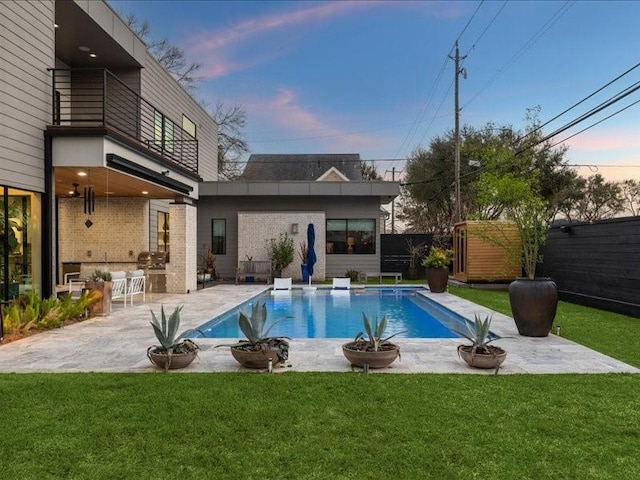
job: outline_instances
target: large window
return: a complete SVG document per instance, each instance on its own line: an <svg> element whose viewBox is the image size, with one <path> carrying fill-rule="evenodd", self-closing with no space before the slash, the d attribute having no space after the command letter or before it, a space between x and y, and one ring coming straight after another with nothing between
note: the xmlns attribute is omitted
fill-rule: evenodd
<svg viewBox="0 0 640 480"><path fill-rule="evenodd" d="M212 219L212 249L214 254L226 254L226 219Z"/></svg>
<svg viewBox="0 0 640 480"><path fill-rule="evenodd" d="M31 290L40 291L41 283L41 226L40 222L41 214L40 195L34 193L8 188L0 187L0 300L10 299Z"/></svg>
<svg viewBox="0 0 640 480"><path fill-rule="evenodd" d="M376 236L376 229L375 220L371 219L332 219L326 221L326 254L375 254L376 250L375 242Z"/></svg>
<svg viewBox="0 0 640 480"><path fill-rule="evenodd" d="M170 153L173 153L174 141L174 125L172 121L167 118L158 111L154 111L154 142L157 147Z"/></svg>

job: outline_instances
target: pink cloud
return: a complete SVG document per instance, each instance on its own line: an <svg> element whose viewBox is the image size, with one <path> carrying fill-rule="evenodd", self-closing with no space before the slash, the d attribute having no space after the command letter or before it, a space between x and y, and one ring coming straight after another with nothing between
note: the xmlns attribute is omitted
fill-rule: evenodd
<svg viewBox="0 0 640 480"><path fill-rule="evenodd" d="M636 132L627 132L618 129L614 133L613 131L593 132L585 132L573 138L567 140L566 144L573 150L580 150L596 152L607 152L631 149L635 149L640 151L640 138Z"/></svg>
<svg viewBox="0 0 640 480"><path fill-rule="evenodd" d="M245 104L251 115L260 116L268 116L269 123L285 128L289 133L287 139L301 139L324 143L327 151L341 151L358 152L365 149L381 148L390 144L392 140L384 138L381 134L369 134L354 132L339 127L339 123L336 119L328 118L315 114L311 110L300 103L293 91L281 88L274 97L264 100Z"/></svg>

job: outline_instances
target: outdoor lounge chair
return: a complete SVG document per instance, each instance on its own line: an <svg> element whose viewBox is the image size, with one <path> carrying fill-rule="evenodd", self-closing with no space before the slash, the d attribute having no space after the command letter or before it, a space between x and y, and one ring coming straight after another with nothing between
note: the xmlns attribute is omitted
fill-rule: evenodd
<svg viewBox="0 0 640 480"><path fill-rule="evenodd" d="M350 289L351 285L351 279L348 277L343 278L339 277L337 278L333 278L333 284L331 294L340 293L348 293Z"/></svg>
<svg viewBox="0 0 640 480"><path fill-rule="evenodd" d="M273 288L271 292L272 295L284 293L290 293L292 289L292 278L274 278Z"/></svg>

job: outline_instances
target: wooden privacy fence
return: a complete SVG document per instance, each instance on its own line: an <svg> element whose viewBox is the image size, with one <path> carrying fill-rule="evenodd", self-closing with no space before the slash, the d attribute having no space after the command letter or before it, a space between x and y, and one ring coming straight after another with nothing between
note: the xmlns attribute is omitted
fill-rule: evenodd
<svg viewBox="0 0 640 480"><path fill-rule="evenodd" d="M560 299L633 316L640 317L640 216L599 221L591 224L585 223L573 223L551 228L543 251L543 262L539 267L537 275L550 277L557 283Z"/></svg>

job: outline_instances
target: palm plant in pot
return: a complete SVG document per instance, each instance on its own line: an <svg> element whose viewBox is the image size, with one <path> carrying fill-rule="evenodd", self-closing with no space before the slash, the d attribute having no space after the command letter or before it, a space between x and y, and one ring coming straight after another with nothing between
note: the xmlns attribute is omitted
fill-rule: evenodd
<svg viewBox="0 0 640 480"><path fill-rule="evenodd" d="M266 329L267 311L265 303L256 302L252 306L251 317L241 310L239 314L239 326L246 338L233 344L217 345L216 347L229 346L234 358L244 367L261 369L270 368L288 359L289 343L287 337L268 337L270 330L280 321L275 321Z"/></svg>
<svg viewBox="0 0 640 480"><path fill-rule="evenodd" d="M426 275L429 288L432 293L441 293L445 292L448 283L449 269L453 256L453 250L433 246L427 256L421 262L424 267L426 267Z"/></svg>
<svg viewBox="0 0 640 480"><path fill-rule="evenodd" d="M183 307L182 305L176 307L171 315L167 319L163 304L161 307L161 317L160 322L153 311L151 311L152 317L151 324L157 339L161 345L152 345L147 350L147 355L151 362L155 365L166 370L182 368L187 366L196 358L199 347L195 342L188 339L183 339L177 334L180 323L180 313Z"/></svg>
<svg viewBox="0 0 640 480"><path fill-rule="evenodd" d="M344 356L349 360L352 365L359 367L376 369L387 367L400 356L400 350L399 346L388 341L392 338L404 332L405 331L397 332L387 337L383 338L383 336L388 324L386 313L381 320L375 319L373 323L370 322L366 314L362 313L365 331L358 333L353 341L343 344L342 348Z"/></svg>
<svg viewBox="0 0 640 480"><path fill-rule="evenodd" d="M496 368L496 374L499 367L504 361L506 357L506 352L500 347L493 345L489 345L489 343L500 338L496 336L492 336L490 332L490 328L492 317L488 315L483 319L476 315L473 323L465 319L466 332L456 332L472 342L472 345L459 345L457 349L458 354L469 366L484 369Z"/></svg>

